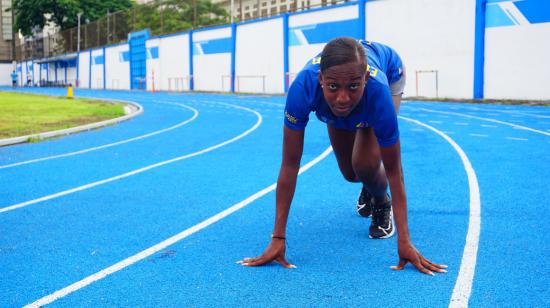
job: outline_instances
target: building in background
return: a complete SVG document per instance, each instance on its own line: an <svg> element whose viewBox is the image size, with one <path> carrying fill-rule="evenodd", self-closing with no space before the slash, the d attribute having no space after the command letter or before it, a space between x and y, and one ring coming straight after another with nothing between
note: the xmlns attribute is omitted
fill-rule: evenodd
<svg viewBox="0 0 550 308"><path fill-rule="evenodd" d="M282 14L284 13L305 10L317 7L331 5L341 2L347 2L342 0L233 0L233 16L235 21L244 21L257 18L266 17ZM219 4L229 12L231 11L231 0L212 0L212 3Z"/></svg>
<svg viewBox="0 0 550 308"><path fill-rule="evenodd" d="M13 26L12 13L11 11L7 11L5 10L11 8L11 0L0 0L0 25L1 23L0 32L0 62L9 62L13 60L12 51L12 44L13 34L12 30Z"/></svg>

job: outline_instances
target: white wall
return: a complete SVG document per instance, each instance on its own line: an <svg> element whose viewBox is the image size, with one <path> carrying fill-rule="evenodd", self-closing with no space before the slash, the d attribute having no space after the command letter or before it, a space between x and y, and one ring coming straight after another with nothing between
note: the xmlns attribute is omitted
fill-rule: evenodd
<svg viewBox="0 0 550 308"><path fill-rule="evenodd" d="M66 83L74 86L76 82L76 66L74 67L67 67L67 78Z"/></svg>
<svg viewBox="0 0 550 308"><path fill-rule="evenodd" d="M194 89L201 91L230 91L231 87L230 83L231 65L231 45L229 42L231 39L231 27L225 27L211 30L199 31L193 33L193 43L194 47L193 62L193 69ZM208 46L215 45L214 48ZM223 44L218 43L223 41Z"/></svg>
<svg viewBox="0 0 550 308"><path fill-rule="evenodd" d="M366 9L366 39L389 45L397 51L401 56L407 71L407 85L405 89L405 96L412 96L416 95L415 82L415 70L438 70L439 80L439 97L473 98L474 57L475 21L475 0L394 0L392 1L381 1L367 2ZM432 96L436 80L432 77L421 81L419 95Z"/></svg>
<svg viewBox="0 0 550 308"><path fill-rule="evenodd" d="M49 66L51 66L47 63L44 63L40 65L39 78L41 75L41 79L39 80L49 81L53 80L49 74Z"/></svg>
<svg viewBox="0 0 550 308"><path fill-rule="evenodd" d="M27 67L26 62L23 62L19 64L21 68L21 70L22 71L18 72L18 85L21 86L25 86L27 82Z"/></svg>
<svg viewBox="0 0 550 308"><path fill-rule="evenodd" d="M31 76L31 83L34 84L34 66L32 61L28 61L25 63L22 64L26 67L25 68L26 72L30 72ZM25 73L24 78L24 82L26 86L27 83L27 73Z"/></svg>
<svg viewBox="0 0 550 308"><path fill-rule="evenodd" d="M48 78L47 80L51 82L55 82L56 80L56 74L57 68L56 68L54 63L48 63L47 70L47 74Z"/></svg>
<svg viewBox="0 0 550 308"><path fill-rule="evenodd" d="M485 74L484 95L488 98L549 100L550 96L550 23L539 23L537 24L527 24L501 27L487 28L485 36L486 40L485 51Z"/></svg>
<svg viewBox="0 0 550 308"><path fill-rule="evenodd" d="M103 49L97 49L92 51L92 60L91 58L92 63L91 70L92 70L91 75L91 83L92 89L103 89L103 64L98 64L94 63L94 57L103 56Z"/></svg>
<svg viewBox="0 0 550 308"><path fill-rule="evenodd" d="M130 89L130 73L129 56L127 53L129 53L129 44L124 44L111 47L105 48L107 70L106 71L106 87L109 89ZM124 56L126 52L126 56Z"/></svg>
<svg viewBox="0 0 550 308"><path fill-rule="evenodd" d="M38 63L33 63L33 84L36 85L38 84L40 80L39 77L40 72L40 68Z"/></svg>
<svg viewBox="0 0 550 308"><path fill-rule="evenodd" d="M175 90L176 86L176 80L184 80L186 81L179 85L179 90L189 90L190 69L189 66L189 34L184 34L166 37L152 39L147 41L146 44L148 54L147 59L147 89L151 91L154 78L155 90ZM153 47L158 47L158 59L153 58L154 56L150 51Z"/></svg>
<svg viewBox="0 0 550 308"><path fill-rule="evenodd" d="M0 85L10 85L10 87L12 83L11 78L11 74L13 70L13 64L9 63L0 63Z"/></svg>
<svg viewBox="0 0 550 308"><path fill-rule="evenodd" d="M147 84L146 89L150 91L153 90L160 90L160 81L161 77L160 66L160 54L158 58L151 58L151 48L158 48L160 51L160 38L155 39L149 39L146 43L147 52L146 69L146 82ZM165 61L169 61L171 59L165 59Z"/></svg>
<svg viewBox="0 0 550 308"><path fill-rule="evenodd" d="M293 15L289 16L289 69L291 82L295 76L305 65L310 60L322 51L323 48L330 39L340 36L354 36L357 29L351 29L343 27L339 22L358 18L358 8L356 4L328 10L323 10ZM321 27L323 25L330 25L329 29ZM297 39L297 42L293 42L292 39ZM321 31L326 33L315 33ZM318 41L321 37L321 42Z"/></svg>
<svg viewBox="0 0 550 308"><path fill-rule="evenodd" d="M84 52L80 52L78 60L78 77L79 81L78 83L78 87L83 88L88 88L89 86L90 58L90 52L88 51L82 51Z"/></svg>
<svg viewBox="0 0 550 308"><path fill-rule="evenodd" d="M289 71L292 79L308 60L318 53L329 39L342 35L358 37L360 22L366 27L366 39L383 43L392 47L401 55L408 75L405 96L419 95L431 97L436 96L435 73L422 73L417 77L416 71L438 71L438 96L452 98L473 98L474 77L475 25L476 0L385 0L365 2L365 21L360 21L358 4L345 4L339 7L289 15ZM550 14L545 2L534 0L496 1L487 3L487 25L485 31L484 98L550 99L550 57ZM283 93L285 81L284 70L283 17L237 24L235 66L236 81L235 90L239 92L270 93ZM215 51L195 52L193 60L195 89L210 91L230 91L229 77L231 68L231 26L193 31L193 46L205 49L209 42L217 42ZM147 57L147 88L151 90L154 76L156 90L188 90L190 77L189 58L189 33L149 39L146 44L149 53L152 48L158 51L158 58ZM108 87L116 87L113 81L119 79L118 88L129 88L129 64L114 63L123 47L108 47L106 76ZM81 52L79 63L80 87L88 87L89 65L89 52ZM93 65L91 83L93 88L103 88L103 64ZM42 70L42 79L53 81L55 74L51 64L48 72ZM497 17L493 16L496 7L505 8ZM35 64L35 81L39 81L39 66ZM64 80L64 70L58 70L58 80ZM95 49L92 56L102 55L102 49ZM220 45L221 39L228 49ZM508 18L508 23L501 21Z"/></svg>
<svg viewBox="0 0 550 308"><path fill-rule="evenodd" d="M61 67L60 63L59 65L58 63L57 70L57 80L59 83L64 82L65 82L65 67ZM55 67L55 64L51 65Z"/></svg>
<svg viewBox="0 0 550 308"><path fill-rule="evenodd" d="M283 46L283 18L276 18L269 20L244 24L237 26L235 70L236 79L235 91L241 92L266 93L284 93L284 66L283 59L284 55ZM263 78L265 78L265 86L263 83Z"/></svg>

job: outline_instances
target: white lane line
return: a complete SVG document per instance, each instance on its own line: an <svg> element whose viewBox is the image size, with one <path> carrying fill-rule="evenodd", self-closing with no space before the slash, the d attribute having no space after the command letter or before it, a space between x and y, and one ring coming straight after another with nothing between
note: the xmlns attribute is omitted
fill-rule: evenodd
<svg viewBox="0 0 550 308"><path fill-rule="evenodd" d="M495 125L481 124L481 127L492 128L496 128L499 127Z"/></svg>
<svg viewBox="0 0 550 308"><path fill-rule="evenodd" d="M430 120L432 121L428 121L429 123L436 124L441 124L444 122L440 121Z"/></svg>
<svg viewBox="0 0 550 308"><path fill-rule="evenodd" d="M528 141L528 139L524 138L510 137L506 137L506 139L511 140L524 141Z"/></svg>
<svg viewBox="0 0 550 308"><path fill-rule="evenodd" d="M519 125L507 122L497 120L489 118L486 118L468 115L460 113L451 112L437 111L424 108L419 109L428 112L446 114L459 116L476 119L491 122L497 123L513 127L524 128L522 129L549 136L550 136L550 133L549 133L524 126Z"/></svg>
<svg viewBox="0 0 550 308"><path fill-rule="evenodd" d="M258 128L262 122L262 116L254 110L245 107L229 104L235 107L235 108L249 111L255 114L257 118L257 122L250 128L236 137L210 147L188 154L168 160L157 163L138 169L116 176L84 185L78 187L53 194L32 200L2 208L0 208L0 213L6 212L56 198L84 190L131 176L162 166L169 164L192 157L206 153L231 143L236 141L246 136ZM224 102L219 104L225 104Z"/></svg>
<svg viewBox="0 0 550 308"><path fill-rule="evenodd" d="M470 123L460 122L454 122L454 124L464 126L468 126L469 124Z"/></svg>
<svg viewBox="0 0 550 308"><path fill-rule="evenodd" d="M453 147L460 157L464 166L465 170L467 174L470 194L469 215L468 229L466 239L466 243L464 249L459 272L453 291L449 307L467 307L471 292L477 259L481 219L480 216L480 195L478 181L474 170L467 156L457 143L444 133L428 125L413 119L401 117L406 120L417 124L427 128L433 131L445 139Z"/></svg>
<svg viewBox="0 0 550 308"><path fill-rule="evenodd" d="M139 136L132 138L104 145L81 150L67 153L61 154L40 158L9 164L0 166L0 169L4 169L38 162L77 155L111 147L127 143L146 138L163 133L167 132L187 124L197 118L199 113L196 109L190 107L183 104L173 103L164 103L167 104L171 104L180 106L190 110L194 113L192 117L182 122L170 127Z"/></svg>
<svg viewBox="0 0 550 308"><path fill-rule="evenodd" d="M476 137L489 137L488 135L484 134L479 134L471 133L468 135Z"/></svg>
<svg viewBox="0 0 550 308"><path fill-rule="evenodd" d="M89 285L127 267L152 255L197 232L211 225L248 205L256 200L273 191L276 187L276 182L261 190L221 212L181 232L165 240L111 266L100 271L72 284L64 288L60 289L25 306L26 307L40 307L51 303L65 296ZM301 167L298 174L301 174L306 171L326 157L332 152L332 148L328 147L324 152L311 161Z"/></svg>
<svg viewBox="0 0 550 308"><path fill-rule="evenodd" d="M515 114L529 117L542 118L550 118L550 116L547 116L538 114L528 113L530 112L513 111L499 110L499 112L503 112L502 113L515 115Z"/></svg>

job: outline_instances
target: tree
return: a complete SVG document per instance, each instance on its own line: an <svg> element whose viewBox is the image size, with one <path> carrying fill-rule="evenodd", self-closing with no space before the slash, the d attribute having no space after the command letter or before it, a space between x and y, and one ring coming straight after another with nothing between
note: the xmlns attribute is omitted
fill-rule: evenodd
<svg viewBox="0 0 550 308"><path fill-rule="evenodd" d="M151 30L153 34L160 34L171 33L198 27L226 23L229 15L225 9L217 4L213 4L210 0L156 0L149 3L136 5L133 18L133 28L137 30L147 28ZM195 4L196 6L196 21L195 18Z"/></svg>
<svg viewBox="0 0 550 308"><path fill-rule="evenodd" d="M14 28L21 31L24 36L29 36L33 34L33 30L41 30L49 21L53 22L63 30L77 26L77 13L82 12L81 22L87 21L92 21L104 16L109 12L113 12L130 8L134 4L133 0L36 0L32 1L26 0L13 0L13 7L15 14L15 19Z"/></svg>

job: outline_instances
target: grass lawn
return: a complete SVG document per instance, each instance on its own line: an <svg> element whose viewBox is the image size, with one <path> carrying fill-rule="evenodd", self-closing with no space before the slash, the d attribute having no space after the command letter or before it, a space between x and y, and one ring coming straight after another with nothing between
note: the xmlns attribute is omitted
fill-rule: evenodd
<svg viewBox="0 0 550 308"><path fill-rule="evenodd" d="M123 105L101 101L86 99L69 99L62 97L56 97L6 92L0 92L0 139L27 135L73 127L118 117L124 115Z"/></svg>

